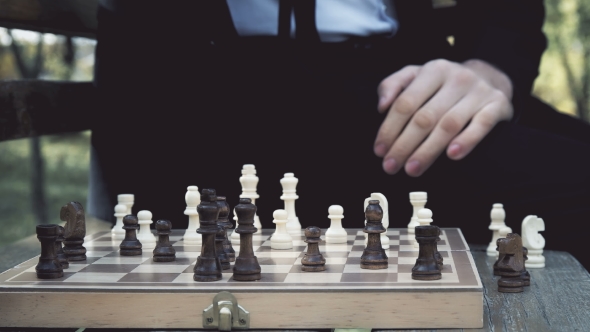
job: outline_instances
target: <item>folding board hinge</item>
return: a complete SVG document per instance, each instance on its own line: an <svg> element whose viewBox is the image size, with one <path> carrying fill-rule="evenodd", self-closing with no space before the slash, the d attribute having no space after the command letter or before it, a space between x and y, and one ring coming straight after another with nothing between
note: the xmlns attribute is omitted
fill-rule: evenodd
<svg viewBox="0 0 590 332"><path fill-rule="evenodd" d="M219 331L231 331L231 329L248 329L249 327L250 319L249 312L239 305L234 295L226 291L222 291L215 296L210 306L203 310L203 328L218 328Z"/></svg>

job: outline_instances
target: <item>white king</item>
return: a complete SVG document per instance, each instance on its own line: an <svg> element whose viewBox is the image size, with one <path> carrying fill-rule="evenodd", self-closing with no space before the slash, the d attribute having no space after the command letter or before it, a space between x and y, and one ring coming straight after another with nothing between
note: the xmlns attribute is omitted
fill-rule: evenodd
<svg viewBox="0 0 590 332"><path fill-rule="evenodd" d="M296 187L298 183L298 179L294 175L294 173L285 173L283 178L280 180L283 190L283 195L279 198L284 201L285 209L288 215L287 230L290 235L297 236L301 236L301 225L297 216L295 212L295 200L299 198L296 192Z"/></svg>
<svg viewBox="0 0 590 332"><path fill-rule="evenodd" d="M244 164L241 172L242 176L239 178L242 188L242 194L238 197L243 198L250 198L255 206L255 200L259 198L256 190L259 179L256 175L255 165L251 164ZM254 222L254 226L258 229L256 233L260 232L262 227L259 218L257 214L255 214Z"/></svg>

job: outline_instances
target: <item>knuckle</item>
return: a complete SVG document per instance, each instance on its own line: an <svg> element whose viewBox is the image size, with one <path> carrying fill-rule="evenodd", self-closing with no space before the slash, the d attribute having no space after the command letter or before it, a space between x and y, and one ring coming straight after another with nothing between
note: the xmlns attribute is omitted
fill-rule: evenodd
<svg viewBox="0 0 590 332"><path fill-rule="evenodd" d="M496 113L489 111L491 112L480 112L479 116L478 117L478 121L479 125L487 129L490 129L494 127L497 122L498 117Z"/></svg>
<svg viewBox="0 0 590 332"><path fill-rule="evenodd" d="M462 128L462 125L458 118L454 116L447 116L442 119L441 118L440 127L445 133L453 135L457 134Z"/></svg>
<svg viewBox="0 0 590 332"><path fill-rule="evenodd" d="M415 114L412 120L419 128L427 130L432 128L435 120L433 115L432 114L425 111L420 111Z"/></svg>
<svg viewBox="0 0 590 332"><path fill-rule="evenodd" d="M470 70L466 69L462 70L461 70L454 76L453 81L458 85L469 85L474 83L476 79L476 75Z"/></svg>
<svg viewBox="0 0 590 332"><path fill-rule="evenodd" d="M451 62L447 60L443 59L437 59L429 62L427 65L432 68L439 71L446 71L451 66Z"/></svg>
<svg viewBox="0 0 590 332"><path fill-rule="evenodd" d="M396 100L393 107L396 112L403 115L408 115L413 114L416 108L411 98L402 95Z"/></svg>

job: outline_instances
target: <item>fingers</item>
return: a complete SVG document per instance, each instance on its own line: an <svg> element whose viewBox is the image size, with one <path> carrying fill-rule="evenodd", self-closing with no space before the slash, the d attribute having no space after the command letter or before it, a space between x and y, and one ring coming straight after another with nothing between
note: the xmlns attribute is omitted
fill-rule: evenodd
<svg viewBox="0 0 590 332"><path fill-rule="evenodd" d="M462 159L471 152L492 129L498 122L511 119L512 113L512 108L509 102L504 98L490 99L483 103L476 93L465 97L442 117L438 125L408 160L405 166L406 173L411 176L419 176L426 171L446 148L448 157L455 160Z"/></svg>
<svg viewBox="0 0 590 332"><path fill-rule="evenodd" d="M425 67L426 70L421 70L413 81L409 85L395 100L391 106L388 113L379 130L374 145L374 151L377 156L383 157L391 148L394 142L398 137L410 119L418 109L440 89L444 82L444 73L439 71L432 71ZM421 119L421 125L427 125L428 117ZM383 163L397 163L391 157ZM387 167L386 172L392 167ZM399 147L403 149L408 147Z"/></svg>
<svg viewBox="0 0 590 332"><path fill-rule="evenodd" d="M387 110L395 99L401 92L404 89L412 82L418 73L419 67L417 66L407 66L384 79L380 84L378 88L378 95L379 99L378 106L378 111L382 113Z"/></svg>
<svg viewBox="0 0 590 332"><path fill-rule="evenodd" d="M497 100L483 107L480 111L476 113L471 122L449 145L447 152L448 157L454 160L459 160L468 155L495 126L500 121L510 120L513 114L513 110L510 103L501 100Z"/></svg>

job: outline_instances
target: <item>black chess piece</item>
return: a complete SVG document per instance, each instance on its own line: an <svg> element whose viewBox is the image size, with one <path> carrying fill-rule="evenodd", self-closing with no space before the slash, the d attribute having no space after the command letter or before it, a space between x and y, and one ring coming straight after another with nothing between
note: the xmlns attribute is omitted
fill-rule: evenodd
<svg viewBox="0 0 590 332"><path fill-rule="evenodd" d="M84 210L81 204L77 202L69 202L61 208L60 215L60 219L66 222L65 229L65 237L63 250L69 261L79 261L86 260L86 249L83 245L86 232L85 223L85 217Z"/></svg>
<svg viewBox="0 0 590 332"><path fill-rule="evenodd" d="M47 225L36 225L36 231L37 237L41 243L41 254L39 258L39 261L35 268L38 279L54 279L63 277L63 269L57 258L55 248L56 248L55 243L58 236L58 225L52 224Z"/></svg>
<svg viewBox="0 0 590 332"><path fill-rule="evenodd" d="M156 230L159 238L155 248L153 251L153 262L170 262L175 261L176 257L175 256L176 251L170 243L169 236L171 232L172 225L170 221L166 220L158 220L155 225Z"/></svg>
<svg viewBox="0 0 590 332"><path fill-rule="evenodd" d="M528 282L530 285L530 274L527 281L527 274L524 265L525 256L521 237L515 233L508 233L506 238L501 238L497 240L497 248L499 252L499 259L494 265L494 275L502 276L498 281L498 292L516 293L525 291L523 287Z"/></svg>
<svg viewBox="0 0 590 332"><path fill-rule="evenodd" d="M437 239L434 245L435 255L435 257L437 264L441 270L441 272L443 268L443 264L444 260L442 256L438 250L437 245L438 247L438 242L441 240L440 235L441 235L441 231L439 227L437 226L438 232Z"/></svg>
<svg viewBox="0 0 590 332"><path fill-rule="evenodd" d="M254 225L254 217L257 209L255 205L251 203L251 199L247 198L241 198L238 205L234 208L238 218L237 222L238 226L235 231L240 235L240 249L238 257L236 259L233 270L233 279L237 281L252 281L261 279L261 268L253 251L252 234L258 230Z"/></svg>
<svg viewBox="0 0 590 332"><path fill-rule="evenodd" d="M523 271L521 273L521 278L523 281L523 285L526 286L530 286L530 275L528 271L526 269L526 262L528 259L528 250L527 248L523 246L523 258L525 262L524 263Z"/></svg>
<svg viewBox="0 0 590 332"><path fill-rule="evenodd" d="M365 248L361 257L361 268L366 269L384 269L388 268L388 258L382 246L380 238L380 234L386 231L382 224L383 211L379 204L379 200L370 200L365 212L365 217L367 222L363 231L363 232L368 233L368 239L366 248Z"/></svg>
<svg viewBox="0 0 590 332"><path fill-rule="evenodd" d="M65 230L62 226L58 225L58 233L55 244L56 256L58 261L63 269L65 269L69 268L69 263L67 259L67 257L63 250L62 246L62 242L63 242L65 238L64 239Z"/></svg>
<svg viewBox="0 0 590 332"><path fill-rule="evenodd" d="M122 228L126 231L124 240L120 243L120 255L127 256L134 256L142 254L142 246L141 242L137 238L137 230L139 229L138 218L135 216L130 214L125 216L122 221L124 225Z"/></svg>
<svg viewBox="0 0 590 332"><path fill-rule="evenodd" d="M224 242L226 238L226 232L224 226L218 223L218 232L216 233L215 244L216 248L215 249L221 264L222 270L226 270L230 268L230 259L224 249Z"/></svg>
<svg viewBox="0 0 590 332"><path fill-rule="evenodd" d="M302 271L311 272L315 272L324 271L326 268L325 264L326 260L320 252L319 249L319 245L321 232L320 228L315 226L311 226L306 228L304 233L306 237L305 241L308 245L307 251L301 261L302 265Z"/></svg>
<svg viewBox="0 0 590 332"><path fill-rule="evenodd" d="M419 245L419 250L418 257L414 266L412 269L412 279L419 280L437 280L442 278L441 269L438 263L436 255L435 256L437 239L440 233L440 229L436 226L432 225L427 225L423 226L415 226L415 238Z"/></svg>
<svg viewBox="0 0 590 332"><path fill-rule="evenodd" d="M194 269L193 280L203 282L222 280L222 270L220 261L215 249L215 242L216 234L218 230L217 225L217 221L219 214L219 208L217 204L217 199L215 190L211 189L203 189L201 195L201 203L197 206L197 210L200 220L200 227L197 231L202 237L201 255L197 259Z"/></svg>
<svg viewBox="0 0 590 332"><path fill-rule="evenodd" d="M224 227L224 238L223 247L224 251L227 255L231 263L235 261L235 251L230 240L229 239L227 234L227 230L234 226L232 224L229 220L230 207L226 200L226 197L222 196L217 196L217 203L220 209L219 217L217 223Z"/></svg>

